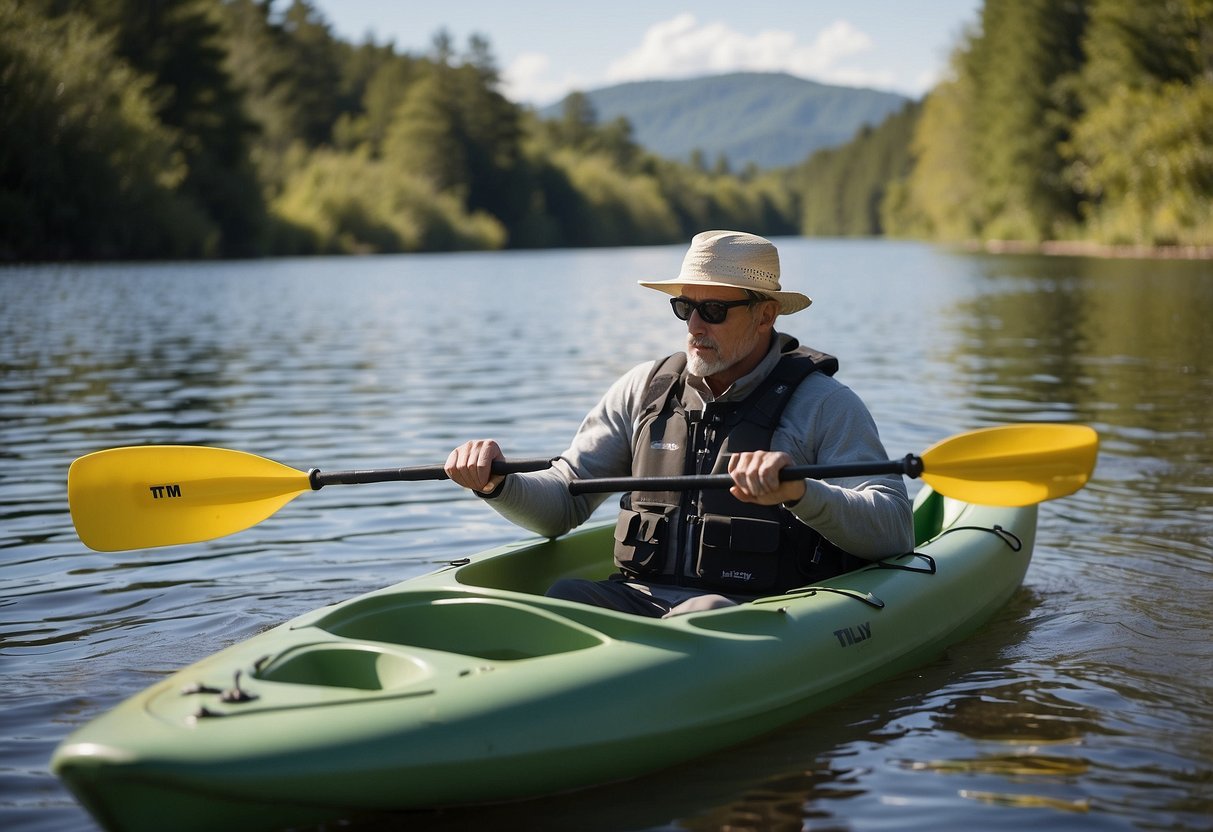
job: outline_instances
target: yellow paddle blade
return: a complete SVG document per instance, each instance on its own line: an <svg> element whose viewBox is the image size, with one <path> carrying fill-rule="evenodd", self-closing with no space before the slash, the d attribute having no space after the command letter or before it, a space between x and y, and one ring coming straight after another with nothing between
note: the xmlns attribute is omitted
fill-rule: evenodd
<svg viewBox="0 0 1213 832"><path fill-rule="evenodd" d="M116 447L77 458L68 471L68 497L72 519L81 540L95 551L116 551L204 541L243 530L267 518L296 496L311 487L307 474L264 458L239 451L193 446L166 446Z"/></svg>
<svg viewBox="0 0 1213 832"><path fill-rule="evenodd" d="M927 449L921 456L923 465L922 479L938 492L963 501L992 505L1023 506L1068 495L1082 488L1089 479L1095 464L1098 448L1098 434L1088 426L1053 424L1022 424L979 429L946 439Z"/></svg>

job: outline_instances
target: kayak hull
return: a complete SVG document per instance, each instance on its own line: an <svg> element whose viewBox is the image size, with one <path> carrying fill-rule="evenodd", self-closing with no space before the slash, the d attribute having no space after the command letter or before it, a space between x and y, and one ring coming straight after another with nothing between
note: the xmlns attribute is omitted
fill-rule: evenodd
<svg viewBox="0 0 1213 832"><path fill-rule="evenodd" d="M162 828L170 806L176 828L268 829L374 812L523 799L630 778L760 735L926 661L985 623L1021 584L1035 541L1036 507L1006 509L960 504L925 490L915 508L920 543L915 554L897 557L789 594L730 608L658 621L546 598L541 590L559 576L603 577L608 571L612 523L558 538L506 545L435 572L302 616L179 671L81 728L58 747L51 767L105 828L127 832Z"/></svg>

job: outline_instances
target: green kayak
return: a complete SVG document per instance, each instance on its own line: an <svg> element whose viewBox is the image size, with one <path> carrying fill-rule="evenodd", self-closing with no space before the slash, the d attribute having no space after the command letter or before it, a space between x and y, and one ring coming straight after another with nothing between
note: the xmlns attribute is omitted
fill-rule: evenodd
<svg viewBox="0 0 1213 832"><path fill-rule="evenodd" d="M916 551L787 594L733 607L658 621L544 598L541 593L558 576L604 577L608 572L613 524L594 526L556 540L532 540L487 551L424 576L301 616L178 672L79 729L57 749L51 767L106 829L121 830L179 829L221 830L278 828L379 811L515 800L630 778L760 735L874 683L925 662L987 621L1020 585L1033 552L1037 507L996 508L958 502L924 487L915 502Z"/></svg>

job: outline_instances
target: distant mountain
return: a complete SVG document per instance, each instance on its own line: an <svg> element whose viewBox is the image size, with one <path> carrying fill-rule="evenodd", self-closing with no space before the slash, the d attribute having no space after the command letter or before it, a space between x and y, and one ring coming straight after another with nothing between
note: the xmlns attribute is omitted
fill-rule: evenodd
<svg viewBox="0 0 1213 832"><path fill-rule="evenodd" d="M662 157L686 161L697 148L710 166L723 153L735 171L753 162L762 169L797 164L818 149L845 143L865 124L875 126L906 103L906 96L872 90L826 85L780 73L741 73L682 80L633 82L585 92L602 124L624 115L633 125L636 142ZM564 100L539 110L543 118L560 118Z"/></svg>

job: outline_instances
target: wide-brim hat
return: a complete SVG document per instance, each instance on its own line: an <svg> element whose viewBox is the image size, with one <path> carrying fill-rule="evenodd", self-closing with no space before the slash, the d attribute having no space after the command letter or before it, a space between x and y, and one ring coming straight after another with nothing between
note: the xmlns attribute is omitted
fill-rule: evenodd
<svg viewBox="0 0 1213 832"><path fill-rule="evenodd" d="M717 230L701 232L693 238L677 278L663 281L638 281L640 285L677 296L685 285L719 286L755 291L779 302L781 314L790 314L808 307L813 301L800 292L782 291L780 283L780 266L777 248L769 241L759 236L743 232Z"/></svg>

